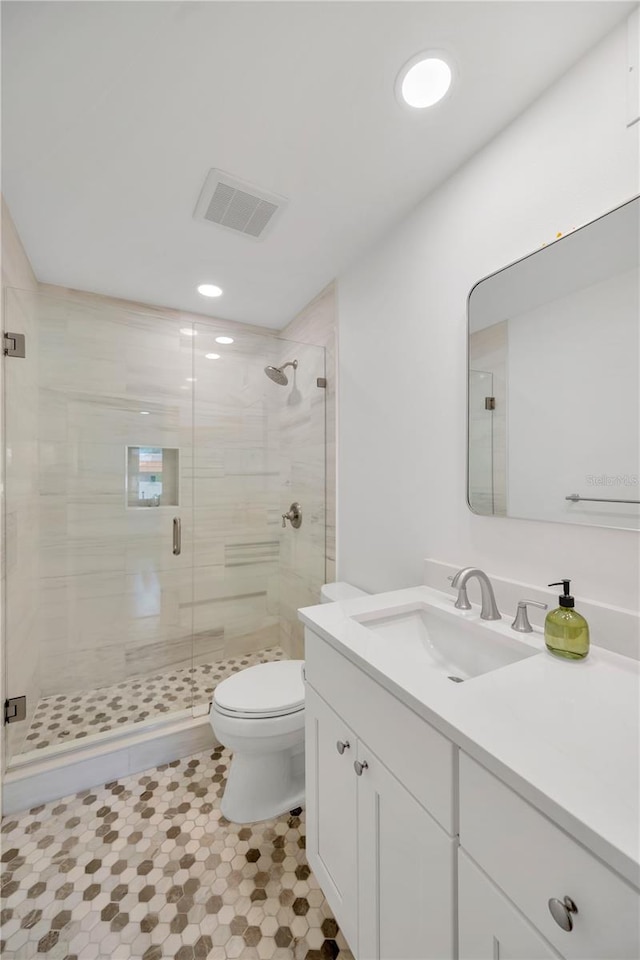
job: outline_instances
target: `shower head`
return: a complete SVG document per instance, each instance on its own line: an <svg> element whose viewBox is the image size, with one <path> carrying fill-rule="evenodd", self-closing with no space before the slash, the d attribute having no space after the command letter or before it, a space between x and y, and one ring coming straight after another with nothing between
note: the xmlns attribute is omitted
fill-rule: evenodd
<svg viewBox="0 0 640 960"><path fill-rule="evenodd" d="M286 363L279 367L277 367L270 365L264 368L264 371L271 380L279 385L288 385L288 378L283 372L285 367L290 366L297 370L298 362L299 361L295 360Z"/></svg>
<svg viewBox="0 0 640 960"><path fill-rule="evenodd" d="M269 378L274 382L280 385L286 385L288 382L288 378L282 371L282 370L274 366L270 365L264 368L264 371Z"/></svg>

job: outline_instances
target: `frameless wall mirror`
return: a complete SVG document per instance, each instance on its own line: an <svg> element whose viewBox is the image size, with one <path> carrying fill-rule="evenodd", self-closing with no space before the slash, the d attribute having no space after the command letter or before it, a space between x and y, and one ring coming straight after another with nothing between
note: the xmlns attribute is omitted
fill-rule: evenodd
<svg viewBox="0 0 640 960"><path fill-rule="evenodd" d="M468 302L468 504L478 514L640 529L640 399L639 276L640 198L635 198L592 222L479 282L471 291Z"/></svg>

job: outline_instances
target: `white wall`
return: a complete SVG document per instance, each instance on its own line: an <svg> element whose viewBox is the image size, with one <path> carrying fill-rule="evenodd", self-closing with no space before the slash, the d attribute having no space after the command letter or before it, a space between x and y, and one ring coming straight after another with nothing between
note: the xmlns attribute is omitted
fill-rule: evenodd
<svg viewBox="0 0 640 960"><path fill-rule="evenodd" d="M477 564L494 574L543 585L561 576L573 578L575 594L635 608L638 597L638 534L628 531L473 516L465 503L465 453L466 297L473 283L556 236L603 213L638 192L638 126L626 129L626 29L623 24L522 115L416 209L413 214L339 279L339 347L340 379L338 576L372 591L422 582L422 559L428 556L461 564Z"/></svg>

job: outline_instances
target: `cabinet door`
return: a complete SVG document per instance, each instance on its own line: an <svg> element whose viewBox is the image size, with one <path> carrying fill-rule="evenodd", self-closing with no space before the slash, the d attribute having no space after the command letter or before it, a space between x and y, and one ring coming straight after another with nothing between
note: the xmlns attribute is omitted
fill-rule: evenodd
<svg viewBox="0 0 640 960"><path fill-rule="evenodd" d="M458 861L459 907L459 960L558 960L559 956L534 928L503 894L470 859L460 848Z"/></svg>
<svg viewBox="0 0 640 960"><path fill-rule="evenodd" d="M309 863L352 950L357 951L357 786L353 763L356 753L356 739L352 732L313 690L307 684L305 705L306 741L306 786L307 854Z"/></svg>
<svg viewBox="0 0 640 960"><path fill-rule="evenodd" d="M368 764L358 777L358 855L359 901L358 960L451 960L455 956L454 923L454 876L455 840L448 835L363 743L358 743L358 761Z"/></svg>

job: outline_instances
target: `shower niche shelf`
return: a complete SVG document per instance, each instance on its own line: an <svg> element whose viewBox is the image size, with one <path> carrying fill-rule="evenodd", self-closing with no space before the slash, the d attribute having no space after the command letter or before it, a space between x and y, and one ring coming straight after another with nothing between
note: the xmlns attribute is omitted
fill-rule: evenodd
<svg viewBox="0 0 640 960"><path fill-rule="evenodd" d="M167 448L147 446L126 446L126 507L133 509L147 509L157 507L179 505L179 450L175 448Z"/></svg>

